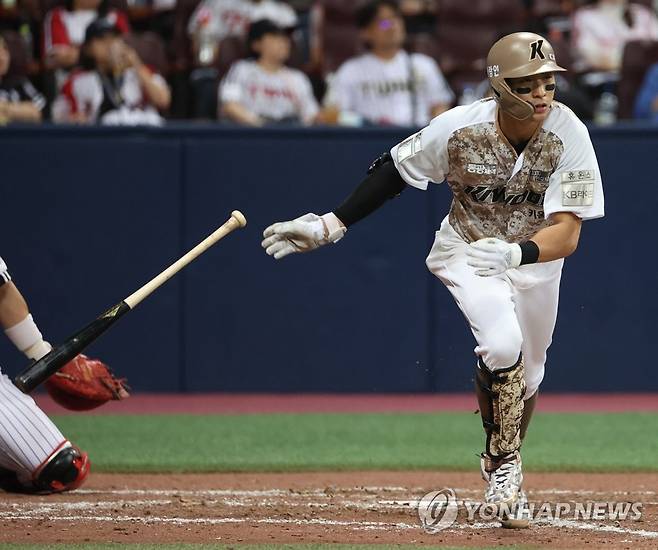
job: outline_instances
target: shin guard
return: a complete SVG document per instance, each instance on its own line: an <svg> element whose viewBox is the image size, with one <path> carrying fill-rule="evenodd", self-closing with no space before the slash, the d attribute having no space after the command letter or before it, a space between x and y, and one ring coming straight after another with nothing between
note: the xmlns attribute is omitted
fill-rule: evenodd
<svg viewBox="0 0 658 550"><path fill-rule="evenodd" d="M523 399L526 389L523 359L521 354L516 364L508 368L493 371L489 370L482 360L478 360L476 379L476 390L483 424L486 434L486 452L494 461L519 450L521 443L520 434L521 422L524 406Z"/></svg>

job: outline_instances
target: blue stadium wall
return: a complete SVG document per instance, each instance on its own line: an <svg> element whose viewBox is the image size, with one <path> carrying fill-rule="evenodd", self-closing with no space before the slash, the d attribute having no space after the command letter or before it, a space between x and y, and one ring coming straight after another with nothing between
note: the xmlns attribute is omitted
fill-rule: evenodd
<svg viewBox="0 0 658 550"><path fill-rule="evenodd" d="M451 198L447 186L433 186L427 193L411 189L351 230L341 244L276 263L259 248L263 227L310 211L321 213L337 205L360 179L372 159L411 132L400 130L247 130L186 126L161 129L119 129L5 128L0 133L1 190L0 250L46 337L55 344L138 287L223 222L235 207L247 214L248 226L221 242L148 299L90 348L89 354L102 357L138 391L389 392L467 391L471 389L474 340L447 291L427 272L424 262L435 232ZM543 388L549 391L658 391L654 344L658 304L658 260L653 242L658 205L657 175L658 128L620 127L592 131L605 183L607 218L586 223L578 252L566 262L559 315ZM0 356L4 371L13 375L26 361L2 338Z"/></svg>

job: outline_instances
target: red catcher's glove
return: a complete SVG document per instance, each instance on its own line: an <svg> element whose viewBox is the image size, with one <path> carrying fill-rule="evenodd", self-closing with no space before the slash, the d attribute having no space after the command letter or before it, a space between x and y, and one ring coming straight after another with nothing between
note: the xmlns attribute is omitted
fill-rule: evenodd
<svg viewBox="0 0 658 550"><path fill-rule="evenodd" d="M115 378L108 366L99 360L90 358L83 354L79 354L46 381L45 386L48 392L55 402L68 409L77 411L88 410L98 407L110 400L120 400L129 397L128 388L124 379Z"/></svg>

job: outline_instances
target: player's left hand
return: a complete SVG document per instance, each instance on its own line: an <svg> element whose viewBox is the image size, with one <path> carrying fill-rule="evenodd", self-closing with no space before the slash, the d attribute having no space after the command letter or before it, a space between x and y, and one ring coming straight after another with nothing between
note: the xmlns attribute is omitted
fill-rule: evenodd
<svg viewBox="0 0 658 550"><path fill-rule="evenodd" d="M511 268L516 268L521 264L522 252L520 246L515 243L508 243L496 238L484 238L470 244L466 252L468 257L467 264L472 267L476 268L475 274L479 276L492 276L500 274Z"/></svg>

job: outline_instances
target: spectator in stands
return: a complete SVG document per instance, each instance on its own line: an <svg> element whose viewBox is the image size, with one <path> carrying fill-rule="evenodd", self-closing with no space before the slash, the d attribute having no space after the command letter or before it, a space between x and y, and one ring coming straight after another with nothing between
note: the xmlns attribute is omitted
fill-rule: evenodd
<svg viewBox="0 0 658 550"><path fill-rule="evenodd" d="M188 31L191 37L196 67L189 76L193 95L193 117L198 118L215 119L217 115L217 80L220 75L216 66L221 41L230 37L236 37L245 40L250 23L262 19L268 19L285 28L291 28L297 24L297 16L291 7L276 0L202 0L191 16L188 25Z"/></svg>
<svg viewBox="0 0 658 550"><path fill-rule="evenodd" d="M634 110L634 115L636 119L642 119L658 121L658 63L654 63L649 69L646 74L644 81L636 99Z"/></svg>
<svg viewBox="0 0 658 550"><path fill-rule="evenodd" d="M285 66L291 47L289 33L270 20L260 20L251 24L248 36L248 44L254 58L235 62L220 85L219 90L220 113L228 119L239 124L250 126L258 126L287 123L308 125L312 123L319 110L308 77L300 71Z"/></svg>
<svg viewBox="0 0 658 550"><path fill-rule="evenodd" d="M79 63L80 47L83 42L87 26L97 18L105 18L119 29L124 34L129 31L128 19L124 13L116 10L110 10L108 6L108 0L66 0L64 6L54 8L46 14L44 22L43 47L44 57L49 68L62 69L70 69Z"/></svg>
<svg viewBox="0 0 658 550"><path fill-rule="evenodd" d="M434 60L426 55L417 53L409 54L403 48L405 37L405 27L400 10L396 2L391 0L375 0L365 5L357 14L357 23L369 52L346 61L330 79L321 120L325 122L337 121L344 124L358 124L362 122L379 125L424 126L433 118L450 107L455 97Z"/></svg>
<svg viewBox="0 0 658 550"><path fill-rule="evenodd" d="M231 36L246 37L250 23L258 20L267 19L284 28L293 28L297 22L297 17L293 9L289 6L276 0L202 0L193 13L188 24L188 31L192 38L195 55L199 65L211 65L216 59L219 43L224 38Z"/></svg>
<svg viewBox="0 0 658 550"><path fill-rule="evenodd" d="M87 27L84 41L81 51L81 61L82 69L71 74L64 86L53 107L53 117L57 122L98 123L110 125L136 125L140 124L157 125L164 121L157 111L167 109L170 103L170 91L164 79L144 65L135 51L126 44L121 37L119 29L105 19L97 19Z"/></svg>
<svg viewBox="0 0 658 550"><path fill-rule="evenodd" d="M627 2L627 0L599 0L591 5L579 8L574 12L573 21L572 36L576 59L574 68L590 73L585 80L586 85L594 86L617 79L625 43L631 40L645 39L658 40L658 19L652 11L643 5Z"/></svg>
<svg viewBox="0 0 658 550"><path fill-rule="evenodd" d="M0 125L15 122L40 122L42 118L42 112L46 103L45 99L34 87L26 77L5 78L9 70L11 59L10 52L4 40L0 35Z"/></svg>

